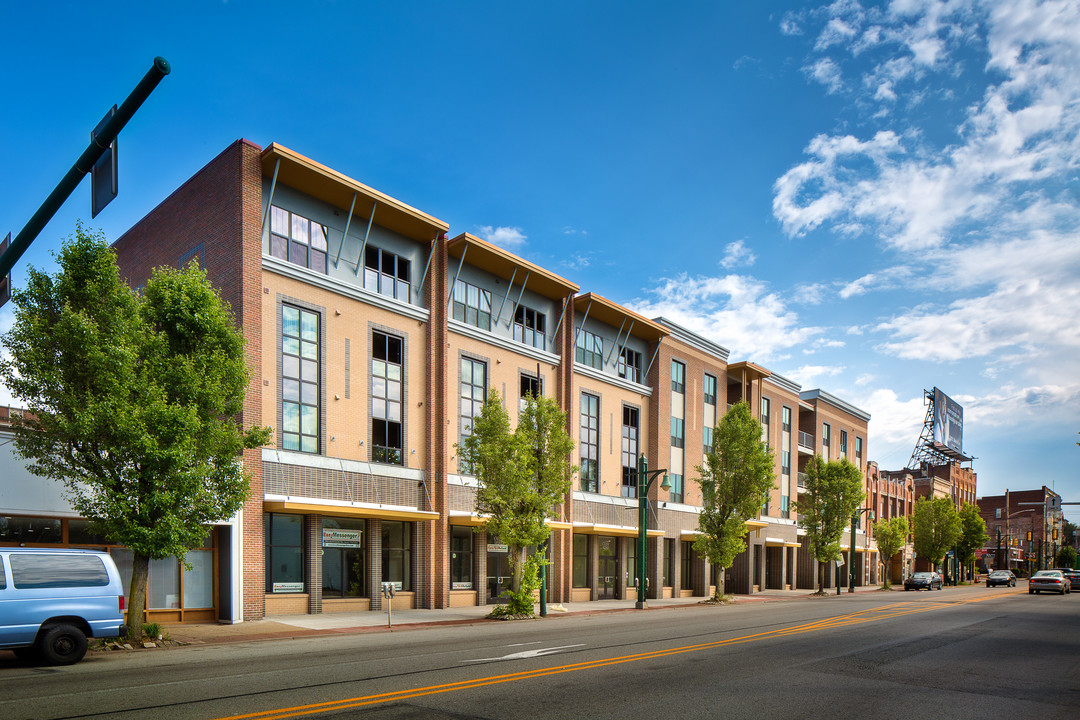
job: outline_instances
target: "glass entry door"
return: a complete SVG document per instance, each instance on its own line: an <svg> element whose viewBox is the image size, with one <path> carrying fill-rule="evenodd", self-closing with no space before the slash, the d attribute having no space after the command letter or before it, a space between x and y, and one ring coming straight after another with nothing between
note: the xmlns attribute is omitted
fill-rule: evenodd
<svg viewBox="0 0 1080 720"><path fill-rule="evenodd" d="M505 604L509 599L502 593L512 588L512 580L508 549L506 545L495 542L487 544L487 604Z"/></svg>
<svg viewBox="0 0 1080 720"><path fill-rule="evenodd" d="M599 545L598 580L598 599L617 599L618 564L617 551L617 538L608 536L598 536Z"/></svg>

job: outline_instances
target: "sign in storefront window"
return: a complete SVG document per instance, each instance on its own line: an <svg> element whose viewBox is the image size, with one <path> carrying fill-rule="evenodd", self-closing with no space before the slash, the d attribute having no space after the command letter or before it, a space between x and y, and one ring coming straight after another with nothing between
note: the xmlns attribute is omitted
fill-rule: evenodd
<svg viewBox="0 0 1080 720"><path fill-rule="evenodd" d="M265 518L266 574L266 591L273 593L304 592L303 563L303 516L270 513Z"/></svg>
<svg viewBox="0 0 1080 720"><path fill-rule="evenodd" d="M471 528L465 527L452 527L451 532L451 590L470 590L474 589L473 570L473 548L474 534Z"/></svg>
<svg viewBox="0 0 1080 720"><path fill-rule="evenodd" d="M323 517L322 522L322 545L323 593L324 597L362 597L367 595L366 570L366 557L364 545L366 526L366 520L353 518L335 518Z"/></svg>

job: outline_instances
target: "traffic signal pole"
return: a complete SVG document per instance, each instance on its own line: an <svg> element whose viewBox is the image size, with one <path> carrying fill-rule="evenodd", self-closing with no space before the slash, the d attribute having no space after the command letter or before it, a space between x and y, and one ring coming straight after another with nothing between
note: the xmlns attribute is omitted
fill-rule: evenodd
<svg viewBox="0 0 1080 720"><path fill-rule="evenodd" d="M85 176L106 151L130 119L163 78L171 72L170 64L160 56L155 58L151 67L110 119L103 126L69 171L42 204L0 257L0 278L6 277L28 247L63 204Z"/></svg>

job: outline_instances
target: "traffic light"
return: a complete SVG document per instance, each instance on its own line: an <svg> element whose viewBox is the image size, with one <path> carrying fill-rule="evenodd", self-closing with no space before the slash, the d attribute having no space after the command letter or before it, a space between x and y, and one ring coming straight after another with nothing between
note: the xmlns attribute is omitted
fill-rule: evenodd
<svg viewBox="0 0 1080 720"><path fill-rule="evenodd" d="M1026 539L1029 543L1032 539L1032 531L1028 530L1026 534Z"/></svg>

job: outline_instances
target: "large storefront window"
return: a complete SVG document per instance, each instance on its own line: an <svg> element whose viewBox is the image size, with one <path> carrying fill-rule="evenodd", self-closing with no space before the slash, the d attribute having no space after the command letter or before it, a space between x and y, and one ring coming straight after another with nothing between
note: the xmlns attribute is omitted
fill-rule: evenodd
<svg viewBox="0 0 1080 720"><path fill-rule="evenodd" d="M303 533L303 517L298 515L276 514L271 513L266 516L265 523L266 569L266 593L283 593L304 592Z"/></svg>
<svg viewBox="0 0 1080 720"><path fill-rule="evenodd" d="M186 562L191 565L191 569L185 568L175 556L150 560L148 570L146 604L148 610L206 609L214 607L213 588L213 553L208 538L202 548L189 550L186 554ZM130 586L133 561L132 550L120 547L110 547L109 552L117 566L125 593Z"/></svg>
<svg viewBox="0 0 1080 720"><path fill-rule="evenodd" d="M367 595L366 582L365 561L366 521L362 519L323 517L322 522L322 567L323 571L322 590L324 597L362 597Z"/></svg>
<svg viewBox="0 0 1080 720"><path fill-rule="evenodd" d="M62 542L62 534L61 519L12 516L0 516L0 544L58 544Z"/></svg>
<svg viewBox="0 0 1080 720"><path fill-rule="evenodd" d="M394 582L397 589L405 591L411 591L411 571L412 523L393 521L382 521L382 528L383 564L382 571L383 581Z"/></svg>
<svg viewBox="0 0 1080 720"><path fill-rule="evenodd" d="M474 534L470 527L451 527L451 590L474 590L473 569L473 540Z"/></svg>
<svg viewBox="0 0 1080 720"><path fill-rule="evenodd" d="M573 534L573 587L578 588L583 588L588 587L588 536L580 534Z"/></svg>

